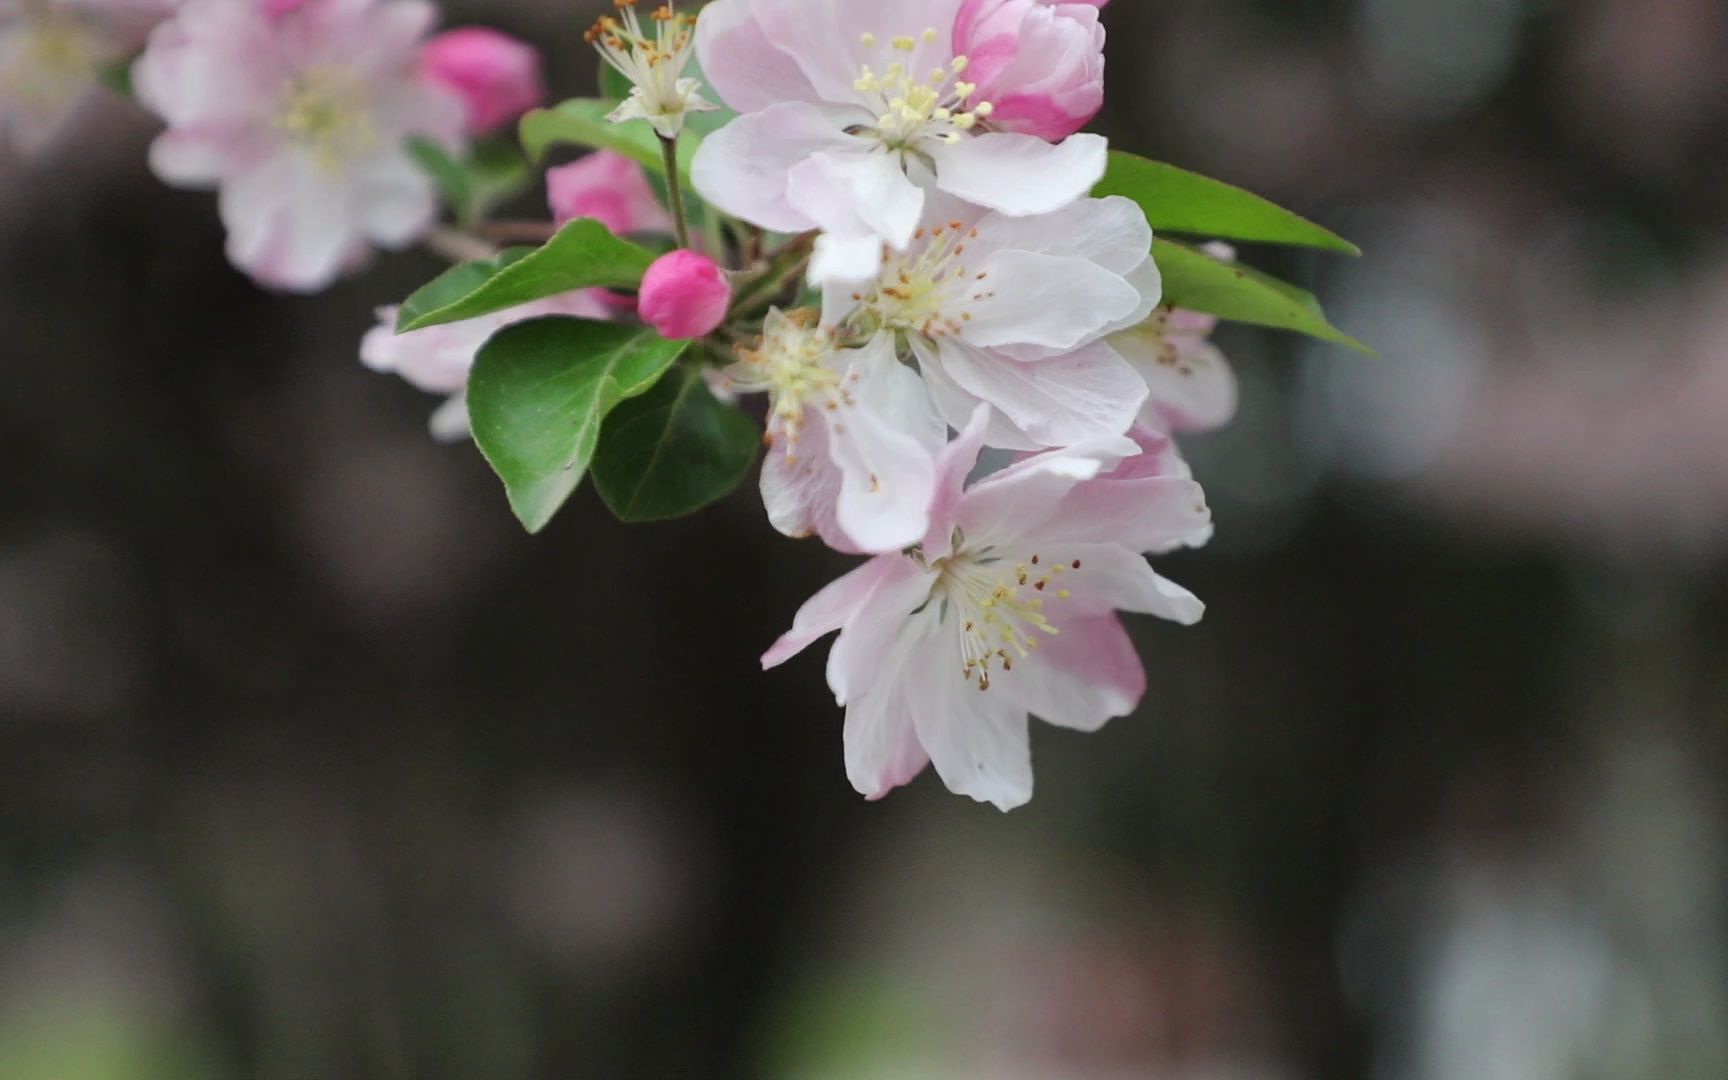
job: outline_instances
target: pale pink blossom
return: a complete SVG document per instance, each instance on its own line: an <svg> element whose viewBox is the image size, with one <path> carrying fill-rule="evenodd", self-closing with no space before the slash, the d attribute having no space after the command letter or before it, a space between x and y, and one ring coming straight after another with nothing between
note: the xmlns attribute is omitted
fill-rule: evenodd
<svg viewBox="0 0 1728 1080"><path fill-rule="evenodd" d="M364 365L373 371L396 374L420 390L447 396L445 404L433 415L431 425L434 436L446 442L468 436L468 417L465 400L468 377L479 350L493 334L504 327L526 319L556 315L606 319L609 311L592 290L576 290L474 319L427 327L397 335L397 307L380 308L376 313L379 322L363 337L359 354Z"/></svg>
<svg viewBox="0 0 1728 1080"><path fill-rule="evenodd" d="M988 123L994 128L1056 141L1080 130L1098 113L1104 101L1105 33L1096 4L1057 0L964 0L954 26L954 48L971 58L966 77L978 85L978 96L995 104Z"/></svg>
<svg viewBox="0 0 1728 1080"><path fill-rule="evenodd" d="M784 534L796 537L816 535L836 549L849 552L895 551L914 543L925 533L936 474L936 459L947 433L917 375L898 361L891 333L877 333L858 348L840 348L836 328L820 323L813 310L791 312L770 311L761 340L737 350L738 360L725 370L723 387L730 393L764 392L770 395L767 432L770 447L761 472L761 490L771 523Z"/></svg>
<svg viewBox="0 0 1728 1080"><path fill-rule="evenodd" d="M462 27L436 35L425 44L420 58L423 77L454 92L464 103L469 134L481 137L495 132L545 101L540 54L533 46L492 29L481 27Z"/></svg>
<svg viewBox="0 0 1728 1080"><path fill-rule="evenodd" d="M877 799L932 764L950 790L1007 810L1026 803L1033 791L1027 714L1070 729L1093 731L1136 708L1146 688L1144 669L1116 611L1146 612L1187 625L1200 620L1204 606L1192 594L1155 573L1139 552L1169 547L1203 527L1208 517L1202 491L1183 476L1125 480L1106 471L1137 452L1134 442L1121 438L1035 455L965 488L984 439L988 411L981 407L958 438L942 451L926 535L915 549L878 556L826 588L802 607L789 631L763 657L764 667L776 667L830 632L840 631L828 658L828 683L846 712L844 739L847 774L858 792Z"/></svg>
<svg viewBox="0 0 1728 1080"><path fill-rule="evenodd" d="M117 62L140 43L149 29L171 12L175 0L0 0L0 140L26 156L43 150L99 87L101 68Z"/></svg>
<svg viewBox="0 0 1728 1080"><path fill-rule="evenodd" d="M1104 339L1151 316L1161 295L1161 278L1149 254L1153 235L1140 208L1129 199L1083 199L1049 214L1025 217L988 213L937 197L904 252L880 262L875 280L858 286L830 282L825 289L825 316L832 324L894 331L906 340L940 412L951 427L963 426L981 401L993 407L988 443L1008 449L1039 449L1121 434L1133 423L1148 395L1144 378Z"/></svg>
<svg viewBox="0 0 1728 1080"><path fill-rule="evenodd" d="M217 189L230 260L265 285L295 291L316 291L362 261L372 247L400 248L416 240L434 221L439 207L433 184L406 151L409 136L433 138L456 150L462 127L462 104L455 96L418 78L417 53L436 11L422 0L312 0L276 18L254 3L231 0L189 0L174 18L156 29L133 74L138 97L169 124L151 148L151 168L168 184Z"/></svg>
<svg viewBox="0 0 1728 1080"><path fill-rule="evenodd" d="M693 183L709 203L759 226L782 232L824 231L824 241L811 268L812 280L868 277L885 243L897 251L908 246L922 216L929 186L988 209L1015 216L1051 212L1086 194L1104 172L1107 143L1096 135L1074 135L1057 145L1030 135L988 130L995 103L982 98L967 74L971 60L953 47L953 28L962 0L719 0L704 10L697 32L699 57L706 77L728 105L744 114L706 139L693 162Z"/></svg>
<svg viewBox="0 0 1728 1080"><path fill-rule="evenodd" d="M642 167L633 160L613 151L601 150L589 154L571 163L549 169L546 176L548 202L555 222L560 226L573 219L585 217L596 219L617 235L652 233L671 234L674 226L670 215L661 204Z"/></svg>
<svg viewBox="0 0 1728 1080"><path fill-rule="evenodd" d="M698 252L681 249L667 253L655 260L643 277L639 290L638 315L667 339L692 339L707 336L724 321L731 298L731 288L720 268L711 258Z"/></svg>

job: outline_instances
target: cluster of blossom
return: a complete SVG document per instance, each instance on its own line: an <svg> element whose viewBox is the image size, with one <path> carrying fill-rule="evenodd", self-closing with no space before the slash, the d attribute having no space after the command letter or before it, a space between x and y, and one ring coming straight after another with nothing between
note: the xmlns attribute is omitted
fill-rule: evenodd
<svg viewBox="0 0 1728 1080"><path fill-rule="evenodd" d="M469 431L464 396L477 351L503 326L548 314L632 323L703 342L715 393L766 396L761 495L776 529L870 559L811 599L762 660L772 668L836 630L827 679L844 712L845 771L860 793L878 798L931 765L950 789L1007 810L1031 797L1028 716L1087 732L1138 707L1146 675L1117 613L1140 612L1191 625L1202 603L1154 571L1143 556L1205 543L1212 528L1206 501L1171 436L1228 422L1235 407L1234 376L1210 342L1211 318L1163 306L1151 227L1136 201L1090 195L1106 168L1106 140L1081 131L1104 103L1102 0L715 0L697 13L618 0L587 38L631 88L608 119L651 129L671 152L691 113L719 111L687 170L705 215L726 224L688 242L676 166L658 190L637 159L603 149L545 174L550 214L541 236L578 217L665 249L632 295L582 288L464 321L398 333L392 307L361 344L363 362L449 399L432 423L442 438ZM429 36L437 13L425 0L0 0L0 80L14 137L35 143L93 78L154 20L130 78L137 98L167 124L150 151L153 171L170 185L216 189L231 262L265 286L299 293L321 289L383 250L423 241L485 256L489 234L440 226L440 189L412 148L429 143L454 159L543 101L538 58L530 46L474 27ZM733 291L767 244L801 271L771 308L739 311Z"/></svg>

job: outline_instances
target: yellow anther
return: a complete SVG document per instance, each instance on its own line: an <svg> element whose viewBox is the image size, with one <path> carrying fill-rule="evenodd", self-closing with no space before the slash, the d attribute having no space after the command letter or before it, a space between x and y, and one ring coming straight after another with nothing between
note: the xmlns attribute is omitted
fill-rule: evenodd
<svg viewBox="0 0 1728 1080"><path fill-rule="evenodd" d="M939 35L937 30L933 27L927 27L922 32L922 37L925 43L934 44L938 39Z"/></svg>
<svg viewBox="0 0 1728 1080"><path fill-rule="evenodd" d="M911 52L915 50L917 46L916 41L912 36L896 36L891 41L891 47L898 51Z"/></svg>
<svg viewBox="0 0 1728 1080"><path fill-rule="evenodd" d="M965 71L969 65L969 57L965 55L959 55L953 59L950 66L952 73L957 75Z"/></svg>
<svg viewBox="0 0 1728 1080"><path fill-rule="evenodd" d="M866 32L860 35L860 42L866 48L875 48L877 44L877 37L872 33Z"/></svg>
<svg viewBox="0 0 1728 1080"><path fill-rule="evenodd" d="M994 107L992 103L987 101L976 103L972 110L974 114L981 118L987 118L993 113Z"/></svg>

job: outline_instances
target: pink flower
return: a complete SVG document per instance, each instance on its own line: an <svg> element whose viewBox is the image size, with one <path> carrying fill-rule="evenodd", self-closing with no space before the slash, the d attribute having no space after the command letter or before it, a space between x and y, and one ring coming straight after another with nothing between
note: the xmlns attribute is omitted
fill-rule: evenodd
<svg viewBox="0 0 1728 1080"><path fill-rule="evenodd" d="M948 434L917 374L898 361L892 333L876 333L857 348L841 348L836 328L821 323L812 309L783 313L774 308L766 318L761 340L737 350L738 360L723 371L725 390L768 393L768 452L761 472L761 490L771 523L784 534L796 537L818 535L830 546L850 553L896 551L916 543L926 533L936 478L936 458Z"/></svg>
<svg viewBox="0 0 1728 1080"><path fill-rule="evenodd" d="M812 280L864 278L872 274L883 244L900 251L911 242L931 187L978 206L1014 216L1051 212L1086 194L1103 173L1106 142L1096 135L1072 135L1057 146L1030 135L988 130L997 103L983 97L969 74L971 59L954 47L953 28L963 0L719 0L705 8L697 27L697 51L706 77L728 105L744 114L707 138L693 161L692 182L710 204L761 227L783 232L824 231L827 243L812 270ZM998 90L1011 91L1015 68L998 71Z"/></svg>
<svg viewBox="0 0 1728 1080"><path fill-rule="evenodd" d="M546 175L548 200L555 222L561 226L572 219L586 217L598 220L615 234L652 233L671 234L674 222L659 200L642 167L634 161L616 152L601 149L569 164L549 169Z"/></svg>
<svg viewBox="0 0 1728 1080"><path fill-rule="evenodd" d="M608 318L608 310L592 290L576 290L482 317L455 323L432 326L398 335L395 331L398 310L394 306L377 310L378 322L363 338L360 353L363 364L374 372L395 373L418 389L450 398L432 417L432 434L444 442L468 436L468 420L465 402L467 380L478 351L493 334L504 327L526 319L551 315L563 315L597 319Z"/></svg>
<svg viewBox="0 0 1728 1080"><path fill-rule="evenodd" d="M480 27L465 27L441 33L427 42L421 54L422 76L458 95L465 105L469 133L476 136L489 135L545 101L540 55L532 46L496 31Z"/></svg>
<svg viewBox="0 0 1728 1080"><path fill-rule="evenodd" d="M149 29L168 15L176 0L0 0L0 139L25 156L44 150L98 87L99 70L137 48Z"/></svg>
<svg viewBox="0 0 1728 1080"><path fill-rule="evenodd" d="M978 84L978 96L995 104L989 120L992 127L1056 141L1082 129L1103 105L1105 32L1096 9L1103 5L1062 0L964 0L954 26L954 49L972 58L966 76Z"/></svg>
<svg viewBox="0 0 1728 1080"><path fill-rule="evenodd" d="M731 298L730 285L714 261L702 253L681 249L661 256L650 267L644 276L639 290L638 315L667 339L701 338L723 323Z"/></svg>
<svg viewBox="0 0 1728 1080"><path fill-rule="evenodd" d="M419 80L415 69L418 49L436 11L422 0L311 0L275 19L257 4L221 0L189 0L176 16L155 30L133 73L139 98L169 124L151 148L151 167L161 179L176 186L217 188L230 261L267 286L306 292L319 290L364 259L371 247L400 248L416 240L435 220L438 204L432 181L413 162L404 145L411 134L434 138L455 148L462 129L462 103L448 92Z"/></svg>
<svg viewBox="0 0 1728 1080"><path fill-rule="evenodd" d="M840 632L828 659L828 683L846 712L844 738L847 775L860 793L878 799L932 763L949 789L1006 810L1024 804L1033 793L1027 714L1076 730L1091 731L1135 708L1146 689L1144 670L1115 611L1148 612L1186 625L1199 621L1204 607L1192 594L1155 573L1138 552L1167 547L1203 528L1208 516L1201 489L1185 476L1124 478L1104 471L1137 453L1135 444L1123 438L1035 455L966 488L984 437L987 410L981 407L960 437L943 451L926 536L911 552L881 555L828 586L803 606L789 631L763 657L764 667L776 667L830 632Z"/></svg>

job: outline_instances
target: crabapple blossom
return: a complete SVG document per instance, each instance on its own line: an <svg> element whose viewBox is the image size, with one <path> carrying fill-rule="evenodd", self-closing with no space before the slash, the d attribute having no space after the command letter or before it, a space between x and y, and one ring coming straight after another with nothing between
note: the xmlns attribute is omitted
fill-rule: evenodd
<svg viewBox="0 0 1728 1080"><path fill-rule="evenodd" d="M667 339L691 339L703 337L715 330L725 319L731 297L731 288L719 267L707 255L679 248L655 260L643 277L639 292L638 315Z"/></svg>
<svg viewBox="0 0 1728 1080"><path fill-rule="evenodd" d="M870 332L883 329L904 337L942 414L950 426L964 426L979 401L993 406L990 445L1015 449L1054 447L1122 433L1132 424L1148 394L1143 378L1103 339L1148 318L1161 296L1161 278L1149 254L1153 235L1140 208L1127 198L1082 199L1052 213L1026 217L981 212L948 199L932 198L931 212L902 253L884 257L872 282L856 286L830 282L824 289L825 318Z"/></svg>
<svg viewBox="0 0 1728 1080"><path fill-rule="evenodd" d="M1112 335L1107 342L1145 378L1149 392L1139 422L1158 429L1178 432L1215 430L1233 420L1240 396L1237 380L1230 363L1209 339L1219 320L1214 316L1185 310L1163 308L1135 326ZM1234 262L1235 250L1224 243L1205 245L1206 253L1224 262Z"/></svg>
<svg viewBox="0 0 1728 1080"><path fill-rule="evenodd" d="M689 112L714 111L718 107L701 96L699 80L683 76L692 55L696 15L676 13L673 0L667 0L650 14L653 36L646 33L636 12L637 0L612 0L618 14L602 16L584 37L599 50L601 57L628 80L632 88L628 96L607 118L616 124L636 119L647 120L663 139L676 139Z"/></svg>
<svg viewBox="0 0 1728 1080"><path fill-rule="evenodd" d="M738 360L725 370L722 387L731 392L768 392L767 454L761 473L761 492L771 521L782 534L798 537L818 534L830 547L849 552L894 551L916 542L925 532L936 473L936 457L946 438L946 427L935 414L917 375L898 362L891 334L876 333L859 348L840 348L837 331L808 308L786 313L770 311L760 340L737 349Z"/></svg>
<svg viewBox="0 0 1728 1080"><path fill-rule="evenodd" d="M0 138L25 155L43 150L98 85L99 69L135 47L151 27L169 14L175 0L0 0Z"/></svg>
<svg viewBox="0 0 1728 1080"><path fill-rule="evenodd" d="M462 27L436 35L425 44L421 56L421 72L428 81L444 86L463 100L469 133L476 136L490 135L544 101L545 93L538 50L526 43L485 27Z"/></svg>
<svg viewBox="0 0 1728 1080"><path fill-rule="evenodd" d="M1086 194L1103 174L1107 142L1097 135L1073 135L1057 145L1032 135L989 130L996 103L981 96L969 73L973 59L954 47L954 25L963 0L719 0L705 9L696 34L704 74L725 103L744 114L706 139L692 163L695 188L714 206L763 228L784 232L823 231L811 267L812 281L869 276L884 243L898 252L912 242L931 186L988 209L1015 216L1051 212ZM1013 91L1014 66L996 71L999 91Z"/></svg>
<svg viewBox="0 0 1728 1080"><path fill-rule="evenodd" d="M641 233L671 234L674 226L670 216L660 202L643 169L637 162L613 151L600 149L573 162L546 170L547 199L555 224L561 226L574 218L586 217L598 220L617 236Z"/></svg>
<svg viewBox="0 0 1728 1080"><path fill-rule="evenodd" d="M448 396L445 404L435 412L430 423L433 435L444 442L465 438L469 433L465 394L468 377L479 350L497 330L526 319L556 315L606 319L610 311L593 290L576 290L488 315L453 323L430 326L400 334L395 333L398 311L394 306L377 309L378 322L362 339L360 354L363 364L373 371L396 374L420 390Z"/></svg>
<svg viewBox="0 0 1728 1080"><path fill-rule="evenodd" d="M1104 101L1105 31L1099 18L1098 5L1067 0L964 0L955 22L954 48L972 59L967 77L978 85L977 96L995 104L989 119L991 127L1057 141L1078 131L1098 113Z"/></svg>
<svg viewBox="0 0 1728 1080"><path fill-rule="evenodd" d="M415 240L433 223L438 206L433 184L407 153L406 141L416 134L456 147L464 121L460 99L417 76L416 55L436 10L420 0L311 0L276 17L250 1L188 0L175 17L155 30L133 73L139 99L166 121L169 128L151 147L151 167L162 180L179 187L217 187L230 260L262 284L291 291L318 291L364 259L371 247L400 248Z"/></svg>
<svg viewBox="0 0 1728 1080"><path fill-rule="evenodd" d="M859 792L874 799L907 782L931 762L949 790L1007 810L1026 803L1032 792L1028 713L1060 726L1089 732L1134 709L1145 691L1145 673L1116 611L1143 612L1189 625L1200 619L1204 606L1192 594L1155 573L1139 552L1171 546L1204 527L1208 514L1199 485L1183 476L1123 478L1108 471L1138 453L1135 442L1119 437L1031 456L966 488L984 439L989 410L981 406L960 436L941 451L926 535L911 551L880 555L828 586L803 606L789 631L763 657L764 668L776 667L830 632L840 631L827 662L829 685L846 712L843 738L848 777Z"/></svg>

